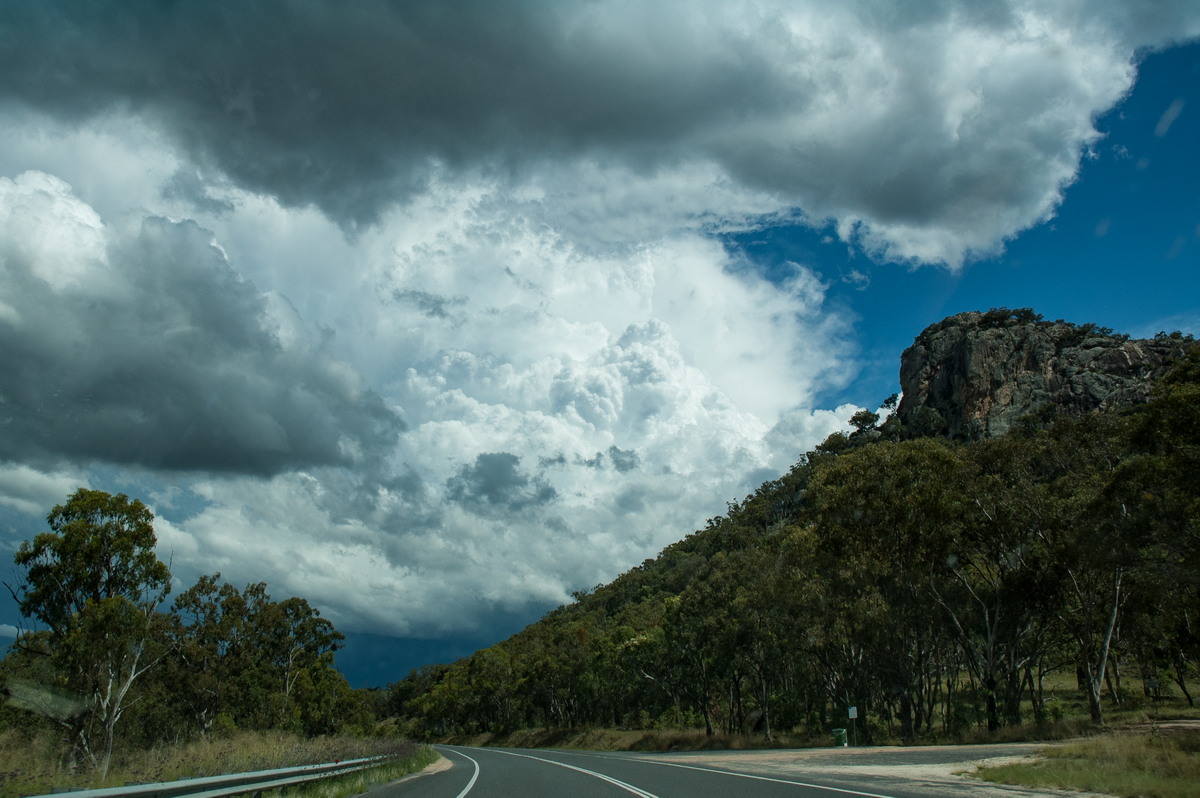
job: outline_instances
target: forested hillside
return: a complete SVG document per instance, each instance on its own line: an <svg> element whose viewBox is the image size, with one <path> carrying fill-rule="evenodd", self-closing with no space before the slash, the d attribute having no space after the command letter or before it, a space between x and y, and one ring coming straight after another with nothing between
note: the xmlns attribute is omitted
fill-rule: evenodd
<svg viewBox="0 0 1200 798"><path fill-rule="evenodd" d="M697 727L712 732L821 732L846 724L847 706L857 706L862 739L955 734L1059 717L1063 710L1044 690L1052 675L1077 682L1093 723L1103 723L1107 708L1134 694L1171 693L1192 704L1189 684L1200 658L1200 442L1200 351L1185 336L1170 335L1181 357L1149 387L1148 402L1076 414L1049 403L1035 407L1002 436L955 442L906 429L897 415L857 414L850 434L834 434L790 469L696 531L608 584L595 587L511 638L450 665L418 670L390 687L390 708L417 732L433 735L592 725L630 728ZM1010 326L1021 314L1004 311L996 323ZM1088 324L1076 339L1107 334Z"/></svg>

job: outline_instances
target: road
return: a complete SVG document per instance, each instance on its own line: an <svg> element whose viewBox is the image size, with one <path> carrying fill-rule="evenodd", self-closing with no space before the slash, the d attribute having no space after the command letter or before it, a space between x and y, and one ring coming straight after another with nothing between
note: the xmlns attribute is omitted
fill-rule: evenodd
<svg viewBox="0 0 1200 798"><path fill-rule="evenodd" d="M954 770L969 770L977 760L1026 755L1041 746L1010 745L969 747L845 749L802 751L651 753L497 749L436 746L448 761L441 770L372 790L369 798L637 798L785 798L929 798L944 796L980 798L1033 798L1037 796L1069 795L1080 798L1081 794L1031 790L972 782L951 774Z"/></svg>

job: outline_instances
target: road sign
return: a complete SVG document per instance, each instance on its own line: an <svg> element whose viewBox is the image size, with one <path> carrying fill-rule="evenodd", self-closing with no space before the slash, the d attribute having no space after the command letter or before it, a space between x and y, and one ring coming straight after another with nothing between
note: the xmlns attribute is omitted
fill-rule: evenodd
<svg viewBox="0 0 1200 798"><path fill-rule="evenodd" d="M857 706L848 706L848 719L855 719L858 717Z"/></svg>

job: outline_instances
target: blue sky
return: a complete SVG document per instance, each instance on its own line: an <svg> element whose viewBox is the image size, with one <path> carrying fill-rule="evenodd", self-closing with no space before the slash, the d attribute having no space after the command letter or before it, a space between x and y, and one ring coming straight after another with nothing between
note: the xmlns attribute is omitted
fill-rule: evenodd
<svg viewBox="0 0 1200 798"><path fill-rule="evenodd" d="M1147 55L1139 64L1137 83L1127 98L1096 120L1103 138L1096 142L1052 218L1007 240L1003 254L973 262L960 271L875 261L856 253L827 229L782 228L731 237L731 244L743 250L762 273L775 276L789 261L813 264L830 287L827 301L846 305L856 317L856 343L861 347L862 369L851 383L822 397L827 406L848 402L866 406L897 390L898 356L919 332L934 321L959 312L1000 307L1030 307L1047 318L1099 324L1136 337L1148 337L1161 330L1200 334L1200 131L1200 45L1191 44ZM848 278L856 272L867 279L861 283Z"/></svg>
<svg viewBox="0 0 1200 798"><path fill-rule="evenodd" d="M211 3L47 2L0 9L0 177L0 560L39 530L46 512L80 486L136 495L154 508L160 549L182 590L205 572L310 600L350 638L339 662L355 684L387 684L415 665L469 653L653 555L789 465L848 419L896 391L900 353L924 327L956 312L1010 306L1140 336L1164 329L1200 333L1196 264L1200 248L1200 9L1192 2L1078 4L1018 2L584 2L539 0L445 3L261 3L213 12ZM11 603L0 603L0 637L11 636L18 618Z"/></svg>

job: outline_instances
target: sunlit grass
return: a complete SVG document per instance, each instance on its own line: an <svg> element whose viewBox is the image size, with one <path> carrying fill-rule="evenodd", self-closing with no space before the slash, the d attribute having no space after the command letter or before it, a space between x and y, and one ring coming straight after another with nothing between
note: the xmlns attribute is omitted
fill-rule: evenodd
<svg viewBox="0 0 1200 798"><path fill-rule="evenodd" d="M983 768L976 775L989 781L1034 787L1093 791L1131 798L1200 798L1200 732L1186 732L1108 735L1046 749L1038 760Z"/></svg>
<svg viewBox="0 0 1200 798"><path fill-rule="evenodd" d="M373 779L372 783L383 783L422 768L437 758L432 749L394 738L324 737L309 739L280 732L240 732L230 736L195 741L176 746L161 746L149 751L132 752L115 759L108 777L102 780L94 773L84 771L70 772L61 757L61 750L48 735L29 737L11 731L0 733L0 798L48 793L55 789L82 789L168 781L384 755L399 757L390 764L345 779ZM353 792L318 793L323 798L336 798Z"/></svg>

